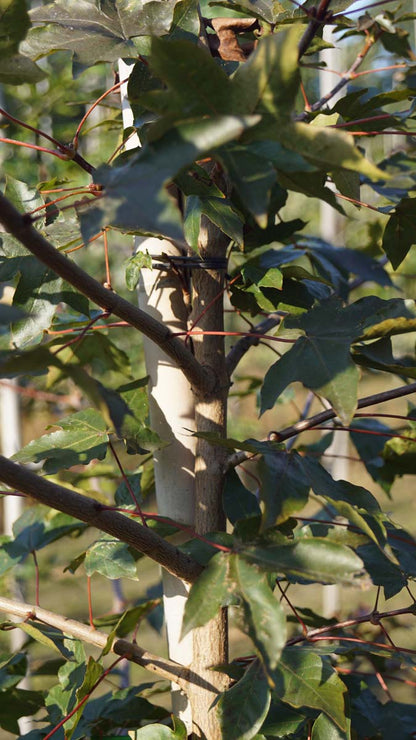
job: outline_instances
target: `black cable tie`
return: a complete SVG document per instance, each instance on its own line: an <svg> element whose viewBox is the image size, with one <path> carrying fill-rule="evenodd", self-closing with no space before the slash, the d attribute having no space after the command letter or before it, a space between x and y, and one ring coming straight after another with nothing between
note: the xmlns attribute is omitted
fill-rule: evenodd
<svg viewBox="0 0 416 740"><path fill-rule="evenodd" d="M203 259L196 256L172 256L158 255L152 259L163 260L154 264L154 268L162 270L168 270L174 267L188 269L227 270L227 258L221 257L215 257L203 260Z"/></svg>

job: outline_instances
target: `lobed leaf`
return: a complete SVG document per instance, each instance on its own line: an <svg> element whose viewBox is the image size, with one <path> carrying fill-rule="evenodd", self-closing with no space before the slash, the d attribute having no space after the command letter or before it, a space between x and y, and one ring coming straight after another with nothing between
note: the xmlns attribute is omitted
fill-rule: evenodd
<svg viewBox="0 0 416 740"><path fill-rule="evenodd" d="M64 468L69 468L78 464L86 465L93 459L103 459L107 451L108 436L105 422L100 413L92 409L87 409L66 417L59 422L60 430L45 435L31 442L14 455L12 459L22 463L43 461L43 467L46 473L55 473Z"/></svg>

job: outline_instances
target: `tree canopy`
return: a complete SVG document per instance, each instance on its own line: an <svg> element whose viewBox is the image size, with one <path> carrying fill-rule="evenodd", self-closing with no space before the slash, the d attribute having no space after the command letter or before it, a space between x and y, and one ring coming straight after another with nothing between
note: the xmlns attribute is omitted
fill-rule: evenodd
<svg viewBox="0 0 416 740"><path fill-rule="evenodd" d="M416 646L407 633L416 612L412 583L416 575L415 517L410 502L408 521L398 522L390 512L399 478L416 473L414 245L416 241L415 56L410 30L416 16L409 7L381 0L357 10L348 0L295 1L238 0L58 0L31 8L24 0L0 0L0 64L3 176L0 198L0 277L5 290L0 309L0 379L25 398L27 441L11 460L0 456L1 497L23 495L29 502L0 547L1 611L15 617L28 642L15 652L2 640L0 670L0 728L28 740L95 738L135 730L137 740L201 738L208 740L394 740L415 737L414 677ZM196 447L189 476L194 484L194 518L171 515L160 502L155 468L170 445L147 399L154 381L142 354L142 335L185 380L195 407L192 430L179 423ZM153 653L139 638L145 619L160 629L161 589L141 589L112 615L95 616L90 586L93 575L113 581L143 577L149 558L190 589L178 635L194 639L191 665ZM47 553L68 552L65 570L88 581L89 597L72 620L64 614L65 604L42 604L42 578L54 568ZM161 292L174 286L175 323L135 300L135 290L149 272ZM360 471L340 480L328 464L336 435L346 434ZM333 583L348 590L342 613L325 615L316 601L316 587ZM170 680L190 699L193 725L159 704ZM118 682L124 658L149 670L155 682ZM320 52L333 48L338 71L332 90L321 92L318 77L331 73ZM242 637L231 660L227 657L227 610ZM23 574L28 602L14 600L11 578ZM338 232L324 239L323 224L329 210L337 214ZM170 488L182 486L180 458L170 472ZM37 718L31 731L21 734L18 720L31 714ZM131 111L131 125L122 125L120 105ZM364 609L354 594L366 591ZM19 685L27 673L32 676L30 687ZM243 410L235 420L233 398ZM17 625L3 621L4 634Z"/></svg>

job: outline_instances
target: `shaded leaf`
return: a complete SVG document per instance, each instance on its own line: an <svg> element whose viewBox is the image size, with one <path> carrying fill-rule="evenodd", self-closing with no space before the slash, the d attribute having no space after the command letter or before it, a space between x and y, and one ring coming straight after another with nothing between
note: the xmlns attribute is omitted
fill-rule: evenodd
<svg viewBox="0 0 416 740"><path fill-rule="evenodd" d="M18 684L25 677L28 664L27 657L23 652L18 652L4 660L3 657L0 661L0 691L6 690Z"/></svg>
<svg viewBox="0 0 416 740"><path fill-rule="evenodd" d="M351 722L348 722L347 728L345 731L340 729L327 715L322 713L315 721L312 728L311 740L350 740L351 736L349 727Z"/></svg>
<svg viewBox="0 0 416 740"><path fill-rule="evenodd" d="M300 32L299 27L293 27L290 31L266 36L258 42L256 49L250 56L247 62L239 66L232 79L233 98L232 103L232 111L241 113L256 112L267 113L272 116L281 119L288 119L292 111L300 82L300 77L298 61L298 44ZM287 147L293 150L293 145Z"/></svg>
<svg viewBox="0 0 416 740"><path fill-rule="evenodd" d="M26 34L30 27L30 23L25 0L1 0L0 7L0 58L9 57L18 51L19 43L25 38Z"/></svg>
<svg viewBox="0 0 416 740"><path fill-rule="evenodd" d="M364 298L344 308L337 297L332 297L301 316L286 318L284 325L287 329L298 328L304 332L289 351L267 371L261 393L261 412L271 408L279 395L290 382L298 381L327 398L344 423L348 424L355 410L357 399L358 371L354 366L350 354L350 347L354 339L364 335L367 328L381 323L387 319L411 315L404 302L396 299L384 301L375 297Z"/></svg>
<svg viewBox="0 0 416 740"><path fill-rule="evenodd" d="M221 150L219 157L229 175L232 185L237 191L244 205L253 216L260 227L266 228L268 219L268 209L272 186L276 180L276 173L273 167L265 160L260 158L246 146L239 145L229 146Z"/></svg>
<svg viewBox="0 0 416 740"><path fill-rule="evenodd" d="M224 487L223 498L224 509L227 517L233 525L239 520L255 515L259 515L261 512L259 504L255 495L244 486L235 470L233 469L227 471Z"/></svg>
<svg viewBox="0 0 416 740"><path fill-rule="evenodd" d="M237 592L242 600L246 629L256 648L261 658L269 677L277 664L286 639L286 631L285 616L281 605L272 592L265 574L239 556L232 556L230 566L230 579L235 581Z"/></svg>
<svg viewBox="0 0 416 740"><path fill-rule="evenodd" d="M190 164L201 155L231 140L238 138L246 128L255 125L259 119L255 116L244 117L232 116L215 116L215 117L179 124L155 142L149 143L128 163L114 168L100 167L95 174L96 181L104 185L104 197L94 204L81 219L84 238L88 238L109 223L120 228L139 233L149 233L183 240L181 217L176 204L171 200L164 187L180 169Z"/></svg>
<svg viewBox="0 0 416 740"><path fill-rule="evenodd" d="M0 83L7 85L18 85L26 83L36 83L41 81L46 76L45 72L30 59L22 54L16 54L6 58L0 58Z"/></svg>
<svg viewBox="0 0 416 740"><path fill-rule="evenodd" d="M186 727L180 719L174 717L173 720L174 724L174 728L173 730L163 725L149 725L136 731L136 737L140 740L186 740L187 734Z"/></svg>
<svg viewBox="0 0 416 740"><path fill-rule="evenodd" d="M137 57L137 52L132 39L139 36L156 35L167 33L171 23L176 0L165 0L161 5L155 1L127 3L122 0L101 4L101 8L91 0L59 0L32 10L31 19L37 26L30 31L23 49L25 53L37 57L59 49L67 49L75 54L78 62L87 66L100 61L114 62L121 57Z"/></svg>
<svg viewBox="0 0 416 740"><path fill-rule="evenodd" d="M416 199L406 197L401 200L388 220L383 236L382 247L390 261L394 269L397 269L408 253L410 249L416 242L415 232L416 226Z"/></svg>
<svg viewBox="0 0 416 740"><path fill-rule="evenodd" d="M0 727L18 737L19 735L19 726L17 720L24 716L35 715L44 705L44 701L43 692L37 691L32 691L14 687L1 694L2 711L0 714Z"/></svg>
<svg viewBox="0 0 416 740"><path fill-rule="evenodd" d="M279 701L275 694L272 692L272 703L266 719L262 727L267 737L272 737L285 738L298 731L306 723L307 719L306 714L295 710L287 705Z"/></svg>
<svg viewBox="0 0 416 740"><path fill-rule="evenodd" d="M270 705L270 691L267 679L260 661L253 661L242 678L226 692L220 695L216 708L223 736L229 740L251 740L262 726Z"/></svg>

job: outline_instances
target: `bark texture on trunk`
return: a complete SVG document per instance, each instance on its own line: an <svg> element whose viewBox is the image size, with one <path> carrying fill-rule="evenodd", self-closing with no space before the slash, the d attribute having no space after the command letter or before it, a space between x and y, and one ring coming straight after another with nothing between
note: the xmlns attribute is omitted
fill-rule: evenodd
<svg viewBox="0 0 416 740"><path fill-rule="evenodd" d="M194 685L190 687L194 737L206 740L223 740L215 710L211 705L219 693L227 688L229 677L211 670L213 666L228 660L227 617L225 608L204 627L194 630L194 654L191 669L204 681L208 681L216 688L212 692ZM222 502L224 476L225 450L202 439L197 439L195 469L195 530L201 535L211 531L225 530L225 520ZM193 337L195 355L199 362L211 370L216 379L214 391L207 396L197 396L195 414L197 432L214 432L222 436L226 436L226 413L229 381L225 366L224 337L206 335ZM191 322L196 330L223 331L223 297L225 270L200 269L193 272L193 289ZM200 256L205 260L212 258L224 257L229 240L206 218L202 216L199 245Z"/></svg>

